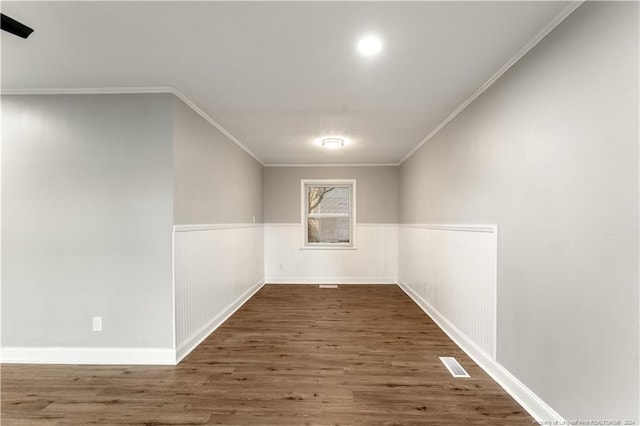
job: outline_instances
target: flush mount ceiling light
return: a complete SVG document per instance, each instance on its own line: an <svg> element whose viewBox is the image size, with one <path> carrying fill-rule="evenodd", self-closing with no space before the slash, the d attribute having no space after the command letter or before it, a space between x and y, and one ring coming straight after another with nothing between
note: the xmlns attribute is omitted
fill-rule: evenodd
<svg viewBox="0 0 640 426"><path fill-rule="evenodd" d="M357 44L357 48L359 52L363 55L367 56L371 56L376 54L380 52L382 45L380 39L374 36L367 36L359 40Z"/></svg>
<svg viewBox="0 0 640 426"><path fill-rule="evenodd" d="M327 138L322 140L322 145L324 148L331 149L338 149L343 147L344 145L344 140L339 138Z"/></svg>

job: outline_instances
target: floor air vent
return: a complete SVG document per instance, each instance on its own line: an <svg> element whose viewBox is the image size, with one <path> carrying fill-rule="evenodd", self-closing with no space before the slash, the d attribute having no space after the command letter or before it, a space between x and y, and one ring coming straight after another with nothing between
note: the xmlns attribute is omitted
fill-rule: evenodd
<svg viewBox="0 0 640 426"><path fill-rule="evenodd" d="M460 378L466 378L471 377L457 361L454 357L438 357L452 375L453 377Z"/></svg>
<svg viewBox="0 0 640 426"><path fill-rule="evenodd" d="M335 285L331 285L327 284L325 285L321 284L320 283L319 288L337 288L338 286L334 284Z"/></svg>

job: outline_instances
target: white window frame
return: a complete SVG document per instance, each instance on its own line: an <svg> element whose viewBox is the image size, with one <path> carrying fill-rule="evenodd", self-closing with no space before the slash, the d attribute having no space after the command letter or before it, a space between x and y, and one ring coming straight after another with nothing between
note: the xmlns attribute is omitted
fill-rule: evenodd
<svg viewBox="0 0 640 426"><path fill-rule="evenodd" d="M312 250L316 249L325 250L329 249L348 250L356 250L356 179L301 179L301 224L302 228L301 249ZM344 187L350 188L350 243L308 243L308 228L307 221L309 217L336 217L340 216L344 217L344 215L330 214L317 214L309 215L307 211L308 201L308 192L306 188L310 186L321 186Z"/></svg>

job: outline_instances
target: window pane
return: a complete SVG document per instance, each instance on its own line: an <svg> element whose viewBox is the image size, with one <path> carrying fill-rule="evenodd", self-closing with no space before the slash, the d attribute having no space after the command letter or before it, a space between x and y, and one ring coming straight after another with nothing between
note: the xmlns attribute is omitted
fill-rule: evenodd
<svg viewBox="0 0 640 426"><path fill-rule="evenodd" d="M339 217L337 218L308 218L308 243L350 243L350 217Z"/></svg>
<svg viewBox="0 0 640 426"><path fill-rule="evenodd" d="M348 214L349 212L350 189L345 187L311 186L307 188L308 200L308 212L313 214L316 213L341 213Z"/></svg>

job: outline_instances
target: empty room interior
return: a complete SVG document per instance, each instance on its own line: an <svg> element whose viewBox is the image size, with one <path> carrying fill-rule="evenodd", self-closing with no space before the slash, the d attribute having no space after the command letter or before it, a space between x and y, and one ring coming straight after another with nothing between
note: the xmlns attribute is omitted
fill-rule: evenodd
<svg viewBox="0 0 640 426"><path fill-rule="evenodd" d="M441 425L640 425L639 122L640 3L633 1L290 1L2 1L1 55L1 309L0 422L4 425L105 424L343 425L408 424Z"/></svg>

